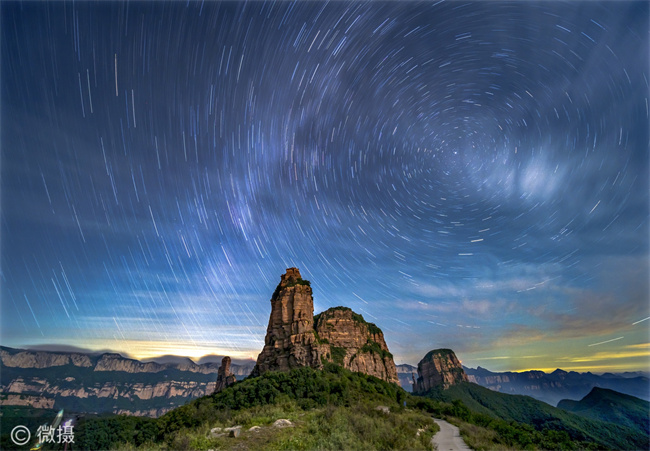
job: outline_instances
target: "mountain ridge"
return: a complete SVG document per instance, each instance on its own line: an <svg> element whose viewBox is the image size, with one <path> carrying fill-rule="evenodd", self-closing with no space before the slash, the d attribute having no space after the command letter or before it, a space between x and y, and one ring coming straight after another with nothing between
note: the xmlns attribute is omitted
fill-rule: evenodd
<svg viewBox="0 0 650 451"><path fill-rule="evenodd" d="M220 364L216 362L196 363L188 357L176 356L161 356L175 359L166 363L160 363L153 360L140 360L129 357L125 357L116 352L90 353L50 351L22 349L0 346L0 362L3 366L18 368L47 368L71 364L78 367L91 367L96 371L124 371L132 373L153 373L171 369L207 374L216 373ZM246 368L251 366L255 363L251 360L248 364L232 363L232 370L238 375L244 376L248 374Z"/></svg>
<svg viewBox="0 0 650 451"><path fill-rule="evenodd" d="M546 429L564 431L572 441L580 442L587 441L593 441L614 449L646 449L650 443L648 433L637 428L595 418L589 418L555 407L526 395L511 395L494 391L470 382L462 382L443 390L439 387L430 390L425 396L441 401L457 403L460 401L464 407L458 410L463 417L463 409L468 409L468 415L476 417L480 423L489 423L489 418L509 422L513 421L531 426L538 430Z"/></svg>
<svg viewBox="0 0 650 451"><path fill-rule="evenodd" d="M612 390L598 387L594 387L585 397L578 401L568 400L561 400L557 407L587 418L610 422L629 427L642 429L646 434L650 434L650 420L649 416L650 408L650 402Z"/></svg>
<svg viewBox="0 0 650 451"><path fill-rule="evenodd" d="M321 370L326 362L332 362L347 369L364 373L394 383L399 382L393 357L387 346L381 329L347 307L339 306L314 315L313 297L310 282L302 278L298 268L290 267L283 275L271 298L271 310L263 349L259 354L251 376L256 377L268 371L285 371L306 366Z"/></svg>
<svg viewBox="0 0 650 451"><path fill-rule="evenodd" d="M215 387L219 365L214 363L198 365L187 358L187 362L163 364L152 362L142 362L113 353L94 355L48 351L31 351L0 346L0 406L27 406L35 408L63 408L77 412L121 414L156 417L192 399L212 393ZM233 364L230 369L240 378L247 376L252 368L252 364L247 366Z"/></svg>
<svg viewBox="0 0 650 451"><path fill-rule="evenodd" d="M475 369L463 366L469 381L497 392L512 394L527 395L555 406L563 399L579 400L585 396L595 387L606 388L644 400L650 400L650 380L645 376L627 376L610 373L606 375L597 375L589 372L581 373L557 369L550 373L539 370L532 370L521 372L493 372L479 366Z"/></svg>

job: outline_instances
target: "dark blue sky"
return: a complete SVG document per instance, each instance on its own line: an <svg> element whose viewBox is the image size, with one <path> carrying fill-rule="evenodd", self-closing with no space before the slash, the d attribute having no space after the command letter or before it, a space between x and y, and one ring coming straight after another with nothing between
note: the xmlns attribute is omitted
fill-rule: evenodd
<svg viewBox="0 0 650 451"><path fill-rule="evenodd" d="M381 326L397 362L416 363L430 348L452 347L466 365L495 369L560 368L597 371L649 368L648 2L558 2L296 3L140 2L2 2L2 344L17 347L54 345L113 350L141 358L163 354L256 356L263 344L272 293L286 267L297 266L313 286L316 311L344 304Z"/></svg>

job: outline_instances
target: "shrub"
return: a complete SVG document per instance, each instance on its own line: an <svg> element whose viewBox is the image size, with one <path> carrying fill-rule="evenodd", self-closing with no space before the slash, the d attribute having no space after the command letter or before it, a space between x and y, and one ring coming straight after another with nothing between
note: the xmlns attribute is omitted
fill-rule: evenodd
<svg viewBox="0 0 650 451"><path fill-rule="evenodd" d="M342 366L344 363L344 359L346 355L346 350L342 347L330 346L332 362L334 363Z"/></svg>

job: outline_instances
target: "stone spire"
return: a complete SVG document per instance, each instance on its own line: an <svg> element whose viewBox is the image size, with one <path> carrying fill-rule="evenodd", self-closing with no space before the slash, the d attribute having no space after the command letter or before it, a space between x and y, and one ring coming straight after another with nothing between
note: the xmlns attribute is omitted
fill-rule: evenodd
<svg viewBox="0 0 650 451"><path fill-rule="evenodd" d="M218 370L217 375L217 379L215 388L214 393L220 392L222 390L236 382L236 378L234 374L230 371L231 359L229 356L224 356L222 360L221 365Z"/></svg>
<svg viewBox="0 0 650 451"><path fill-rule="evenodd" d="M314 317L312 290L309 282L301 278L298 268L288 268L283 275L271 299L271 313L265 339L265 345L250 376L255 377L267 371L284 371L304 366L320 369L325 362L332 362L347 369L375 376L390 382L398 383L397 371L393 359L384 340L383 334L377 326L364 320L362 316L345 307L334 307Z"/></svg>
<svg viewBox="0 0 650 451"><path fill-rule="evenodd" d="M319 367L320 361L317 353L312 347L315 341L315 335L313 327L313 302L312 291L308 281L303 280L297 268L288 268L281 277L281 281L271 299L271 313L265 339L265 345L258 357L256 365L251 375L255 376L267 371L281 371L303 366Z"/></svg>

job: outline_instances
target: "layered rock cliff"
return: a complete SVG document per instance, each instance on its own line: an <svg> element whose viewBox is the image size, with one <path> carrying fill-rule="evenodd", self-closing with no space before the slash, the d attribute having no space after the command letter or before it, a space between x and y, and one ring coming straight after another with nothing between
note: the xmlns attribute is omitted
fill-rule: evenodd
<svg viewBox="0 0 650 451"><path fill-rule="evenodd" d="M391 382L398 383L396 368L381 331L376 325L366 322L361 315L355 313L347 307L335 307L313 317L312 290L308 281L303 280L297 268L288 268L271 298L272 307L263 350L258 357L256 366L250 375L257 376L267 371L283 371L302 366L321 368L325 362L332 362L352 371L362 372Z"/></svg>
<svg viewBox="0 0 650 451"><path fill-rule="evenodd" d="M265 339L265 345L258 357L256 365L251 374L254 378L267 371L284 371L302 366L321 367L321 361L320 357L325 349L316 342L313 324L313 303L312 290L308 281L303 280L297 268L288 268L285 274L281 276L281 280L271 299L271 313Z"/></svg>
<svg viewBox="0 0 650 451"><path fill-rule="evenodd" d="M390 382L399 383L396 367L393 358L387 346L382 332L375 324L366 322L361 315L357 314L347 307L334 307L314 316L314 327L318 340L325 345L326 352L324 358L352 371L368 374Z"/></svg>
<svg viewBox="0 0 650 451"><path fill-rule="evenodd" d="M27 406L38 408L53 408L84 412L158 416L195 398L214 393L219 367L214 363L199 365L188 359L179 363L163 364L126 359L118 354L93 355L89 354L18 350L10 348L0 347L0 405ZM246 375L250 372L251 366L233 364L228 370L228 380L232 381L234 372Z"/></svg>
<svg viewBox="0 0 650 451"><path fill-rule="evenodd" d="M418 364L418 377L414 384L413 393L425 393L434 388L438 387L445 389L453 385L463 382L468 382L468 378L464 371L460 362L453 351L449 349L437 349L429 352Z"/></svg>

